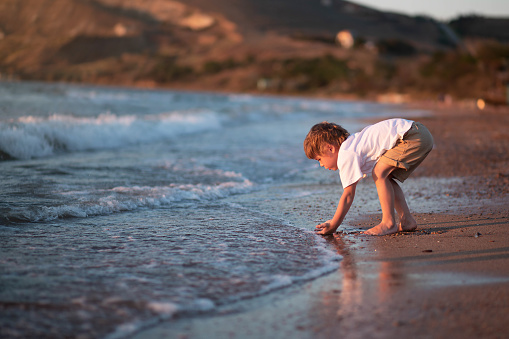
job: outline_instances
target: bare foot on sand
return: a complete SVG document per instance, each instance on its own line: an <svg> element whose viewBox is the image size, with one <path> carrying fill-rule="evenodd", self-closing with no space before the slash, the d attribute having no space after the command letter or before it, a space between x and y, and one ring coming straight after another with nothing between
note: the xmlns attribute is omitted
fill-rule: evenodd
<svg viewBox="0 0 509 339"><path fill-rule="evenodd" d="M380 224L366 231L362 232L362 234L373 235L379 235L379 236L391 234L398 232L398 226L395 224L385 225L387 224L380 223Z"/></svg>
<svg viewBox="0 0 509 339"><path fill-rule="evenodd" d="M401 231L407 232L414 231L417 227L417 223L415 219L411 216L408 218L402 218L398 226L398 231L403 232Z"/></svg>

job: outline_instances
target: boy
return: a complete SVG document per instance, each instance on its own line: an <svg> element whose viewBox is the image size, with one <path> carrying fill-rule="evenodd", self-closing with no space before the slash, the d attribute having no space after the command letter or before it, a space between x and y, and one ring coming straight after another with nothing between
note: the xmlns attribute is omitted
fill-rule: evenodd
<svg viewBox="0 0 509 339"><path fill-rule="evenodd" d="M342 127L334 123L324 122L314 125L304 140L304 149L308 158L319 161L320 165L330 170L339 170L340 177L344 190L333 218L315 227L320 235L333 234L343 221L354 199L356 187L359 180L371 173L376 186L382 210L382 220L380 224L364 232L369 235L383 235L395 233L399 231L410 231L416 229L417 224L409 210L402 190L394 179L403 182L425 158L433 147L433 138L425 126L417 122L403 119L389 119L364 128L361 132L351 135ZM397 225L394 210L396 210L400 219Z"/></svg>

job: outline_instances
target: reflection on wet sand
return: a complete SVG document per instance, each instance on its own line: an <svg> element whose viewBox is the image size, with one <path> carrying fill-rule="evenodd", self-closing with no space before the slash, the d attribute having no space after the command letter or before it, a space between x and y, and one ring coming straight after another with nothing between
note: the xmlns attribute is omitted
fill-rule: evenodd
<svg viewBox="0 0 509 339"><path fill-rule="evenodd" d="M324 315L323 319L327 323L314 327L321 338L330 335L336 335L332 329L336 332L338 328L345 333L357 333L361 338L363 333L373 333L388 323L397 325L399 320L392 317L394 296L409 285L408 277L404 272L403 262L391 261L356 262L347 242L352 241L337 234L326 240L336 248L338 253L343 257L339 271L338 287L331 286L331 288L322 292L321 298L313 309L319 309ZM332 327L330 322L334 313L337 322Z"/></svg>
<svg viewBox="0 0 509 339"><path fill-rule="evenodd" d="M417 245L412 245L411 255L398 255L398 243L395 237L385 239L379 238L368 243L359 235L337 234L327 238L327 242L336 249L343 258L336 278L328 280L328 286L323 290L310 308L310 312L321 315L320 320L314 327L315 337L319 338L340 337L356 338L397 336L402 337L412 336L415 331L429 334L439 329L443 332L452 331L475 331L483 322L470 322L474 318L479 317L479 312L484 312L470 306L484 302L484 294L496 293L506 296L509 277L501 268L507 259L507 247L478 250L468 250L456 252L423 250ZM472 271L472 267L487 259L502 265L497 275L486 274L481 269L477 272ZM496 330L502 324L494 317L483 316L485 324L492 322ZM416 235L412 239L416 244L429 238ZM406 252L410 238L405 237ZM427 241L425 248L430 248L431 243ZM440 240L436 246L442 246Z"/></svg>

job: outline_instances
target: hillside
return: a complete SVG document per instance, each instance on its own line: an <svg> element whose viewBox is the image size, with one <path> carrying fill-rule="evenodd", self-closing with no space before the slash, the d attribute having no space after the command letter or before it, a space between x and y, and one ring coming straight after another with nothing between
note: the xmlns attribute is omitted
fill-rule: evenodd
<svg viewBox="0 0 509 339"><path fill-rule="evenodd" d="M336 33L342 30L349 30L366 39L397 39L404 40L423 49L434 49L440 47L442 40L447 40L433 19L420 17L416 18L398 14L379 11L347 1L335 0L321 1L296 0L292 1L284 0L241 0L237 1L221 0L211 2L206 0L188 0L187 3L210 12L218 11L240 25L241 30L246 33L253 31L260 33L274 32L288 36L329 37L332 42Z"/></svg>
<svg viewBox="0 0 509 339"><path fill-rule="evenodd" d="M464 38L489 39L500 40L505 47L505 35L498 36L492 32L508 27L509 19L498 19L493 30L487 32L487 21L476 26L456 21L449 26L427 17L414 17L379 11L347 1L335 0L310 1L306 0L25 0L2 0L0 4L0 77L10 79L26 79L154 86L241 91L313 92L369 95L388 91L399 92L407 88L423 93L422 85L417 86L423 67L434 61L433 54L455 53L456 47L463 45L451 27ZM336 33L345 29L355 40L354 48L341 48L335 42ZM433 81L425 83L424 92L443 92L444 88L433 88Z"/></svg>
<svg viewBox="0 0 509 339"><path fill-rule="evenodd" d="M509 18L488 18L477 16L462 16L451 21L449 25L461 36L468 38L493 39L505 43L509 43Z"/></svg>

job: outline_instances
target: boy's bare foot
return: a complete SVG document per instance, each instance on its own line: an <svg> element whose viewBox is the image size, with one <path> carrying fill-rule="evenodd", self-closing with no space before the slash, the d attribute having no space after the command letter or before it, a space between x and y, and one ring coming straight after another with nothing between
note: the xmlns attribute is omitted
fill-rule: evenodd
<svg viewBox="0 0 509 339"><path fill-rule="evenodd" d="M417 227L417 223L415 219L411 216L409 218L405 218L400 220L400 222L398 226L398 231L403 231L407 232L414 231Z"/></svg>
<svg viewBox="0 0 509 339"><path fill-rule="evenodd" d="M362 234L373 235L377 235L379 236L391 234L398 232L398 227L396 224L392 225L388 225L380 223L380 224L366 231L362 232Z"/></svg>

